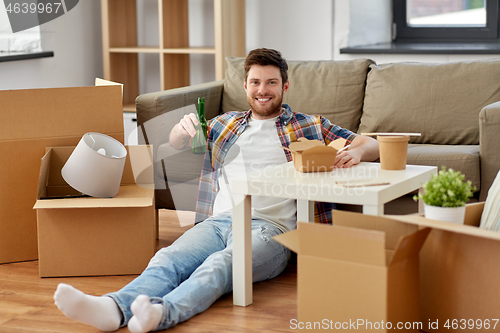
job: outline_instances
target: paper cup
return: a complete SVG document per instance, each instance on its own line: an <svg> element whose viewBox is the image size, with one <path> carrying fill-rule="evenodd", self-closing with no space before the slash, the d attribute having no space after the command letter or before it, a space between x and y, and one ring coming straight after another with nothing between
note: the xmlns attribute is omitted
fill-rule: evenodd
<svg viewBox="0 0 500 333"><path fill-rule="evenodd" d="M377 139L379 143L381 169L388 170L402 170L406 168L407 156L408 143L410 136L385 136L378 135Z"/></svg>

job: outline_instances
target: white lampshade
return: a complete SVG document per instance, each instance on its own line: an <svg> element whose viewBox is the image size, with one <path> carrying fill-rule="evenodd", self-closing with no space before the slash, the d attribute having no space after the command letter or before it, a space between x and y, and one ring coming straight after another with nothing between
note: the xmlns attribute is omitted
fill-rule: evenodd
<svg viewBox="0 0 500 333"><path fill-rule="evenodd" d="M61 171L63 179L72 187L78 191L85 194L96 197L113 197L118 194L127 154L126 148L118 141L106 135L98 133L86 133L82 138L65 164Z"/></svg>

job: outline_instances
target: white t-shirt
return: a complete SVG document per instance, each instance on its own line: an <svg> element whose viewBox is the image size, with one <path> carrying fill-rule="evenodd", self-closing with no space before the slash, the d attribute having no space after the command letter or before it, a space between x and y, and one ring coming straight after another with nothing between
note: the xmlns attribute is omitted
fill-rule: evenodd
<svg viewBox="0 0 500 333"><path fill-rule="evenodd" d="M233 200L229 186L230 180L234 177L243 177L247 174L252 173L270 166L286 163L287 161L286 157L280 142L275 124L277 117L272 119L258 120L249 117L249 121L248 125L238 139L229 150L225 158L224 164L218 181L219 185L219 191L215 199L213 211L213 215L226 214L231 212L233 207ZM294 199L288 199L263 196L252 196L252 217L267 220L277 225L281 230L286 231L295 229L296 225L296 203Z"/></svg>

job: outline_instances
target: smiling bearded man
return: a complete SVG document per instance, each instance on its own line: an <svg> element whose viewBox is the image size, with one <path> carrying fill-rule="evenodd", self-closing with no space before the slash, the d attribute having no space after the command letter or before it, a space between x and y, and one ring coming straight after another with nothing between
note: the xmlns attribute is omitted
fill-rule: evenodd
<svg viewBox="0 0 500 333"><path fill-rule="evenodd" d="M287 77L283 78L278 67L271 65L262 65L247 63L245 68L247 72L244 85L247 101L251 108L253 119L269 119L278 116L282 111L282 102L284 93L288 90L289 84Z"/></svg>

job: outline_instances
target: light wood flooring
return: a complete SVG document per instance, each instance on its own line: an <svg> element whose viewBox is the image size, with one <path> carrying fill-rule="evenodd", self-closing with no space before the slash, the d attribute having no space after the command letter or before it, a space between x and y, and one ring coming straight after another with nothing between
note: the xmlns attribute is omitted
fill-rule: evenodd
<svg viewBox="0 0 500 333"><path fill-rule="evenodd" d="M132 280L136 276L117 276L62 278L39 278L38 273L38 261L0 264L0 333L9 332L31 333L38 332L56 333L61 332L99 332L96 328L67 319L54 305L52 297L58 283L68 283L88 294L100 295L117 290ZM247 307L233 306L231 293L222 297L206 311L168 330L172 332L290 332L290 319L296 318L296 266L290 264L283 274L272 280L254 284L254 303ZM158 247L168 246L189 227L180 227L175 212L160 209L160 234ZM117 332L129 332L127 328L122 328Z"/></svg>

